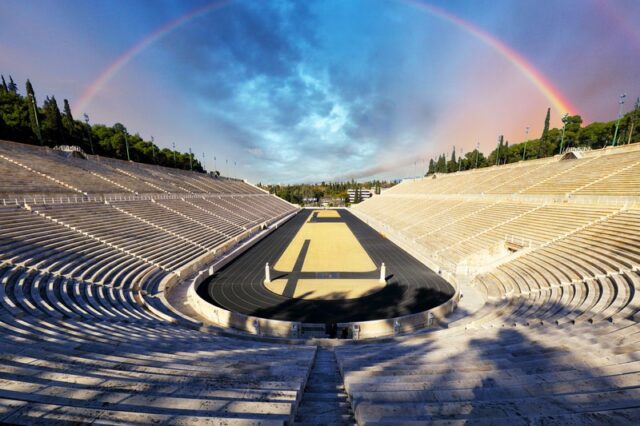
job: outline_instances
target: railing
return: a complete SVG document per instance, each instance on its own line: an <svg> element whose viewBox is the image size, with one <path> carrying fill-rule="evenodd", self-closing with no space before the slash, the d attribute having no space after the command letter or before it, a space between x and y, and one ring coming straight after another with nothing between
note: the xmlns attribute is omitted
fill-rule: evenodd
<svg viewBox="0 0 640 426"><path fill-rule="evenodd" d="M83 150L79 146L65 145L58 145L53 148L53 150L61 151L66 152L79 152L83 154L85 154Z"/></svg>
<svg viewBox="0 0 640 426"><path fill-rule="evenodd" d="M200 198L205 199L222 198L245 197L266 197L271 194L259 193L252 193L248 194L238 193L201 193L199 194L150 194L128 195L112 194L114 195L80 196L75 195L61 196L28 196L4 198L0 199L0 204L5 206L10 205L22 205L26 204L41 205L88 203L122 202L131 201L169 200L182 199L193 199Z"/></svg>
<svg viewBox="0 0 640 426"><path fill-rule="evenodd" d="M609 196L605 195L597 196L567 194L551 195L534 195L512 194L401 194L388 194L385 199L400 198L429 199L440 200L476 201L493 202L518 202L539 204L562 203L589 204L597 205L616 206L640 204L640 196Z"/></svg>
<svg viewBox="0 0 640 426"><path fill-rule="evenodd" d="M563 153L578 152L582 153L587 152L592 150L592 148L590 147L569 147L564 150Z"/></svg>
<svg viewBox="0 0 640 426"><path fill-rule="evenodd" d="M520 237L512 235L505 235L504 240L507 244L508 243L519 245L523 247L529 247L534 248L538 246L540 246L539 245L530 239Z"/></svg>

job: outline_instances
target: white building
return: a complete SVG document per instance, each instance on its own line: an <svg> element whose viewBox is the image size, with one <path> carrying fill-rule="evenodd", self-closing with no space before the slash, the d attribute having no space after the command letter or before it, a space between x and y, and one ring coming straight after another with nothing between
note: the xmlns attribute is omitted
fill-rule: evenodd
<svg viewBox="0 0 640 426"><path fill-rule="evenodd" d="M348 189L347 191L349 198L350 203L356 203L357 193L359 193L360 202L361 201L369 198L373 196L373 191L370 189Z"/></svg>

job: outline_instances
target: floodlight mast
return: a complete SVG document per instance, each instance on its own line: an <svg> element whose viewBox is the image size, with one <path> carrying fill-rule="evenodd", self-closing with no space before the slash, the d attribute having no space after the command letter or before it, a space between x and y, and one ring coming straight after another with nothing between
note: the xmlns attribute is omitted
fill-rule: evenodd
<svg viewBox="0 0 640 426"><path fill-rule="evenodd" d="M568 121L569 114L567 113L565 113L562 118L563 125L561 137L560 152L558 153L562 154L563 151L564 139L566 127L566 125Z"/></svg>
<svg viewBox="0 0 640 426"><path fill-rule="evenodd" d="M123 131L125 142L126 152L127 156L127 160L130 161L129 147L127 133L127 129L123 127Z"/></svg>
<svg viewBox="0 0 640 426"><path fill-rule="evenodd" d="M172 143L173 149L173 155L174 163L174 167L177 167L176 154L176 149L175 142Z"/></svg>
<svg viewBox="0 0 640 426"><path fill-rule="evenodd" d="M89 116L85 113L83 114L84 120L85 122L88 127L88 134L91 152L93 156L94 152L92 141L91 128L91 127L89 124Z"/></svg>
<svg viewBox="0 0 640 426"><path fill-rule="evenodd" d="M619 100L618 102L620 106L619 105L619 110L615 129L612 144L612 146L616 146L617 136L622 115L623 106L626 98L626 93L624 93L619 96Z"/></svg>
<svg viewBox="0 0 640 426"><path fill-rule="evenodd" d="M529 126L526 126L525 131L525 143L524 147L522 160L524 161L526 158L526 151L528 140L528 135L530 128Z"/></svg>

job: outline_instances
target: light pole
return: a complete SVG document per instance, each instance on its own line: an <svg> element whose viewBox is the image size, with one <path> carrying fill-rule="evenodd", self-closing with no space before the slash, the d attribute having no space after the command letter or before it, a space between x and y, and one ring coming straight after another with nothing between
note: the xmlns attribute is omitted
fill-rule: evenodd
<svg viewBox="0 0 640 426"><path fill-rule="evenodd" d="M215 152L213 156L214 158L214 173L217 172L217 160L215 154Z"/></svg>
<svg viewBox="0 0 640 426"><path fill-rule="evenodd" d="M174 164L174 168L177 168L176 153L176 151L175 142L172 143L173 149L173 154Z"/></svg>
<svg viewBox="0 0 640 426"><path fill-rule="evenodd" d="M525 143L524 147L522 160L524 161L526 158L526 151L528 140L528 135L530 128L529 126L526 126L525 131Z"/></svg>
<svg viewBox="0 0 640 426"><path fill-rule="evenodd" d="M123 125L123 132L125 140L125 144L127 157L127 160L130 161L129 147L128 143L127 132L126 127L125 129Z"/></svg>
<svg viewBox="0 0 640 426"><path fill-rule="evenodd" d="M460 151L459 160L459 168L458 172L462 171L461 170L462 162L463 150L461 147Z"/></svg>
<svg viewBox="0 0 640 426"><path fill-rule="evenodd" d="M43 143L39 122L37 108L37 104L36 104L34 96L30 93L29 92L29 97L31 101L33 107L36 126L37 132L37 136L41 145L43 145Z"/></svg>
<svg viewBox="0 0 640 426"><path fill-rule="evenodd" d="M189 154L190 166L190 170L193 171L193 156L192 151L190 146L189 148Z"/></svg>
<svg viewBox="0 0 640 426"><path fill-rule="evenodd" d="M501 139L501 135L499 136L498 137L497 151L496 158L496 165L500 164L499 163L500 145Z"/></svg>
<svg viewBox="0 0 640 426"><path fill-rule="evenodd" d="M94 155L94 151L92 142L91 127L89 124L89 116L85 113L83 114L84 120L88 128L88 134L91 152L93 156Z"/></svg>
<svg viewBox="0 0 640 426"><path fill-rule="evenodd" d="M560 152L558 153L562 154L563 151L564 139L566 127L566 125L568 121L568 117L569 117L568 113L565 113L562 118L563 126L562 130L560 148Z"/></svg>
<svg viewBox="0 0 640 426"><path fill-rule="evenodd" d="M481 143L477 142L476 149L476 156L475 167L477 170L478 166L479 154L479 148L480 144Z"/></svg>
<svg viewBox="0 0 640 426"><path fill-rule="evenodd" d="M619 128L619 125L622 117L622 113L623 107L626 97L626 93L622 93L619 98L619 102L618 102L620 106L617 120L613 138L612 146L616 146L616 141Z"/></svg>
<svg viewBox="0 0 640 426"><path fill-rule="evenodd" d="M203 152L203 165L202 165L204 170L206 171L207 167L206 169L206 161L205 152Z"/></svg>

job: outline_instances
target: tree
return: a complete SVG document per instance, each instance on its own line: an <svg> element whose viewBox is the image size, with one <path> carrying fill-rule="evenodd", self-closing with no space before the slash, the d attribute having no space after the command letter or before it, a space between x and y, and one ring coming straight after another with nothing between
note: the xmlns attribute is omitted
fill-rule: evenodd
<svg viewBox="0 0 640 426"><path fill-rule="evenodd" d="M541 158L548 136L549 129L550 123L550 108L548 108L547 111L544 123L544 126L542 134L540 140L538 155L538 158Z"/></svg>
<svg viewBox="0 0 640 426"><path fill-rule="evenodd" d="M458 166L456 156L456 150L454 145L452 152L450 160L447 164L445 172L450 173L455 172L458 170Z"/></svg>
<svg viewBox="0 0 640 426"><path fill-rule="evenodd" d="M507 140L506 143L503 149L502 150L502 164L507 164L509 161L509 143Z"/></svg>
<svg viewBox="0 0 640 426"><path fill-rule="evenodd" d="M640 97L638 97L635 103L634 109L632 113L629 114L630 120L627 144L633 143L632 142L633 134L635 125L636 123L640 118Z"/></svg>
<svg viewBox="0 0 640 426"><path fill-rule="evenodd" d="M473 151L469 152L465 155L465 161L468 169L487 167L487 160L484 155L477 148Z"/></svg>
<svg viewBox="0 0 640 426"><path fill-rule="evenodd" d="M9 80L10 80L8 85L7 88L8 91L14 94L16 94L18 93L17 86L13 80L11 76L9 76Z"/></svg>
<svg viewBox="0 0 640 426"><path fill-rule="evenodd" d="M68 100L64 98L64 114L62 118L62 122L66 130L71 138L75 137L74 136L74 121Z"/></svg>
<svg viewBox="0 0 640 426"><path fill-rule="evenodd" d="M550 124L550 108L548 108L546 114L545 118L543 131L541 137L541 139L547 138L546 137L548 133Z"/></svg>
<svg viewBox="0 0 640 426"><path fill-rule="evenodd" d="M7 84L3 75L0 75L2 84L0 86L0 90L3 92L9 92Z"/></svg>
<svg viewBox="0 0 640 426"><path fill-rule="evenodd" d="M43 132L45 139L51 147L64 143L63 136L63 129L62 118L55 96L47 97L43 105L43 118L42 122Z"/></svg>
<svg viewBox="0 0 640 426"><path fill-rule="evenodd" d="M40 127L40 120L38 116L38 112L37 101L34 90L31 83L29 79L27 79L25 84L26 88L26 92L27 96L25 100L29 111L29 117L33 134L36 135L38 141L41 145L43 144L42 135Z"/></svg>
<svg viewBox="0 0 640 426"><path fill-rule="evenodd" d="M446 173L446 158L444 154L443 154L441 155L440 155L436 164L436 168L435 169L436 173Z"/></svg>
<svg viewBox="0 0 640 426"><path fill-rule="evenodd" d="M425 175L430 175L434 173L435 173L435 163L433 159L430 159L427 174Z"/></svg>

